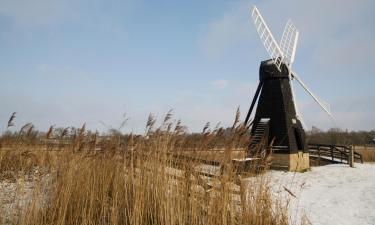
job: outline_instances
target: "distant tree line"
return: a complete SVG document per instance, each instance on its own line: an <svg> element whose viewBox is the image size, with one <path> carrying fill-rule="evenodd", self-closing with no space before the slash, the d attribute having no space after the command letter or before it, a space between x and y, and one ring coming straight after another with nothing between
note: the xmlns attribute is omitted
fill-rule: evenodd
<svg viewBox="0 0 375 225"><path fill-rule="evenodd" d="M337 144L368 145L375 145L375 130L367 131L352 131L344 130L337 128L332 128L327 131L324 131L316 127L312 127L312 129L306 132L307 137L309 143L318 143L333 144Z"/></svg>
<svg viewBox="0 0 375 225"><path fill-rule="evenodd" d="M86 130L84 124L81 128L71 127L53 127L52 125L48 131L37 131L32 124L28 123L23 126L19 131L12 131L8 130L1 134L0 135L0 144L16 139L28 143L38 143L42 140L48 139L71 140L76 140L78 137L83 135L88 140L109 140L114 138L123 143L134 137L140 138L143 136L123 133L118 129L109 129L105 132L99 133L95 131ZM245 147L249 144L245 140L250 140L250 132L247 128L235 125L235 126L226 128L220 127L216 127L211 131L207 124L201 133L192 133L186 132L186 127L182 132L178 132L178 136L183 140L181 144L185 147L193 148L197 145L201 144L202 141L205 142L208 148L220 147L224 147L233 136L233 132L240 134L242 141L240 141L236 147ZM324 131L316 127L312 127L312 130L306 131L307 141L310 143L336 144L349 145L375 145L375 130L367 131L351 131L334 128ZM154 132L167 132L156 129ZM147 134L143 138L147 138Z"/></svg>

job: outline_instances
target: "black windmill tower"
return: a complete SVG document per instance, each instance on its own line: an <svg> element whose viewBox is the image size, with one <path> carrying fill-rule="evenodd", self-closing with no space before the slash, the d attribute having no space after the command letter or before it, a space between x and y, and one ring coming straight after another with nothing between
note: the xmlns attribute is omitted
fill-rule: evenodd
<svg viewBox="0 0 375 225"><path fill-rule="evenodd" d="M259 83L244 123L248 123L251 114L257 101L258 102L251 131L252 139L249 148L249 156L254 155L258 145L261 140L266 140L267 144L272 143L274 152L281 153L292 154L298 152L306 152L308 151L302 119L297 107L292 83L295 79L320 106L324 110L331 116L329 105L321 101L312 93L291 68L294 58L299 34L296 28L290 20L286 24L279 46L269 29L257 8L254 6L252 12L252 18L260 38L271 58L271 59L261 62L259 72Z"/></svg>

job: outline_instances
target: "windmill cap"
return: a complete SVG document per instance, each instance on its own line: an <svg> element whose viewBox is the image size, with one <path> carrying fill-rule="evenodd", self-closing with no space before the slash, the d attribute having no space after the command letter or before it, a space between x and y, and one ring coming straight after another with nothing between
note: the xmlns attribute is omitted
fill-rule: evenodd
<svg viewBox="0 0 375 225"><path fill-rule="evenodd" d="M280 67L281 71L279 70L272 59L270 59L268 60L262 61L260 65L259 76L260 81L263 81L269 79L277 79L284 78L289 79L289 70L287 66L283 63L282 62Z"/></svg>

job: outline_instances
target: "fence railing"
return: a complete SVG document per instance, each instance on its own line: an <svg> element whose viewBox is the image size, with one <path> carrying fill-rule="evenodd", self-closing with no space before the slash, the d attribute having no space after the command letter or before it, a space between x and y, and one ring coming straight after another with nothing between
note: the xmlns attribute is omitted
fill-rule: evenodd
<svg viewBox="0 0 375 225"><path fill-rule="evenodd" d="M339 145L319 144L313 143L309 143L308 146L310 155L318 157L318 161L321 158L327 159L333 162L344 163L345 163L349 164L350 160L350 152L352 147L351 146ZM361 154L353 150L354 158L354 162L364 163L363 162L363 158Z"/></svg>

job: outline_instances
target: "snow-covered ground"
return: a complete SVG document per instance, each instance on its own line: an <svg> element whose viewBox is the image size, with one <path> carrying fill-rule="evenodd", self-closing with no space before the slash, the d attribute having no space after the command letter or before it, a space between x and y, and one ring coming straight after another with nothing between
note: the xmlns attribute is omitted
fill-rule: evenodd
<svg viewBox="0 0 375 225"><path fill-rule="evenodd" d="M297 173L277 171L271 171L267 174L270 175L274 193L279 196L284 196L289 195L290 205L290 216L292 220L292 224L297 224L302 215L306 215L310 222L314 225L375 225L375 164L357 164L352 168L344 164L337 164L318 167L312 167L311 171L303 173ZM297 197L294 197L287 191L289 191Z"/></svg>
<svg viewBox="0 0 375 225"><path fill-rule="evenodd" d="M32 175L28 175L20 176L12 172L6 172L0 175L0 223L5 225L12 224L11 221L25 211L25 206L35 199L33 195L36 191L39 191L38 196L44 196L44 199L38 199L36 203L38 206L42 206L47 200L47 194L49 185L51 182L51 178L48 174L41 176L38 175L38 170L36 169ZM8 178L4 179L4 174L6 174Z"/></svg>
<svg viewBox="0 0 375 225"><path fill-rule="evenodd" d="M272 191L276 199L284 203L289 201L289 211L290 221L292 225L300 225L302 217L305 221L305 224L320 225L375 225L375 164L355 164L355 168L351 168L346 164L336 164L316 167L312 167L311 170L303 173L276 171L272 170L261 176L247 178L244 180L253 181L264 178L269 179ZM201 165L195 168L206 173L217 174L221 171L218 166Z"/></svg>

